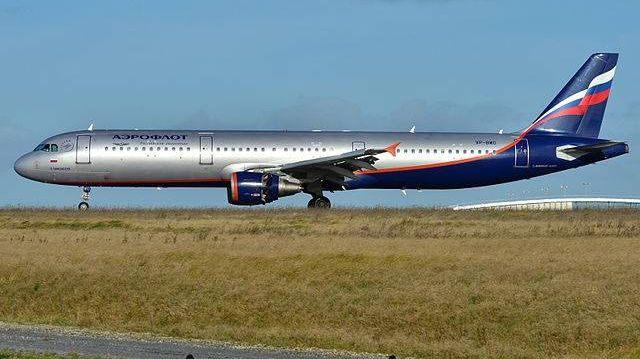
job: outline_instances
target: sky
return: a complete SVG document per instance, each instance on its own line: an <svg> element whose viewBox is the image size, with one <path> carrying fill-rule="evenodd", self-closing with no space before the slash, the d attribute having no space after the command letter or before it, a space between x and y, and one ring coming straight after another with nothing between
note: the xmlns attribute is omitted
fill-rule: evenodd
<svg viewBox="0 0 640 359"><path fill-rule="evenodd" d="M592 52L620 52L620 58L601 133L603 138L628 141L631 151L628 155L578 169L513 183L472 189L407 191L405 196L398 190L363 190L329 194L334 206L441 206L497 200L580 195L639 197L640 167L636 148L640 148L640 99L636 90L640 75L640 27L637 20L640 3L633 1L536 1L446 0L260 1L22 1L0 0L0 206L76 206L81 193L78 188L32 182L13 173L13 161L52 134L86 128L92 123L98 128L183 129L391 130L444 131L490 132L519 130L530 124ZM227 207L225 189L158 189L94 188L91 205L105 207ZM309 196L300 194L277 201L276 206L305 206Z"/></svg>

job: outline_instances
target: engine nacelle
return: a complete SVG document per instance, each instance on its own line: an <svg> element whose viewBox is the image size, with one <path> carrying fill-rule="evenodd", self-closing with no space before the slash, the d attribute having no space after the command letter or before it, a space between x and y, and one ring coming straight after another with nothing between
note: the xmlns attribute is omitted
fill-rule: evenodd
<svg viewBox="0 0 640 359"><path fill-rule="evenodd" d="M230 184L228 191L228 202L235 205L254 205L265 204L277 200L278 198L294 194L302 191L301 185L295 182L281 177L277 175L253 172L232 172Z"/></svg>

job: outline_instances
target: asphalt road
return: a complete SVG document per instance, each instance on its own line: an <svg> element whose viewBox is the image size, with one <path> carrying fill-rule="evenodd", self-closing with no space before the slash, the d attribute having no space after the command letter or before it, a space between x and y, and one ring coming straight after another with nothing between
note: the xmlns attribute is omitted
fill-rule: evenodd
<svg viewBox="0 0 640 359"><path fill-rule="evenodd" d="M264 359L279 358L294 359L379 358L387 358L383 356L341 352L302 350L280 350L275 348L242 346L222 342L192 341L146 335L123 334L93 331L62 327L19 325L0 322L0 349L19 351L29 351L65 354L73 353L81 355L144 359L185 358L187 354L192 354L195 359L206 358L221 358Z"/></svg>

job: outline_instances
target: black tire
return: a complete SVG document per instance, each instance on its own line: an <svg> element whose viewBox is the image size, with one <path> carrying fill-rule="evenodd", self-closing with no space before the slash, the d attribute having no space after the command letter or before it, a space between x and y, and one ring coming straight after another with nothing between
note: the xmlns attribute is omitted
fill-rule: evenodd
<svg viewBox="0 0 640 359"><path fill-rule="evenodd" d="M83 211L84 211L88 210L90 206L89 205L88 203L83 201L78 204L78 210Z"/></svg>
<svg viewBox="0 0 640 359"><path fill-rule="evenodd" d="M323 197L320 197L316 200L315 207L321 209L327 209L331 208L331 204L330 200L326 197L322 196Z"/></svg>
<svg viewBox="0 0 640 359"><path fill-rule="evenodd" d="M327 197L323 196L315 196L308 202L307 207L310 208L324 209L328 209L331 207L331 203L329 199Z"/></svg>
<svg viewBox="0 0 640 359"><path fill-rule="evenodd" d="M309 201L307 205L308 208L315 208L315 197L310 200Z"/></svg>

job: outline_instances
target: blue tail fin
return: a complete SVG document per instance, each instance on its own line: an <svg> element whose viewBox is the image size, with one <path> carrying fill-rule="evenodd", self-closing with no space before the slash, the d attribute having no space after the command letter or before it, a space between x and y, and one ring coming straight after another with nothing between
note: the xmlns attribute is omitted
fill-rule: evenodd
<svg viewBox="0 0 640 359"><path fill-rule="evenodd" d="M618 54L610 53L599 53L591 55L588 59L545 109L532 125L527 128L524 132L570 135L597 138L599 134L618 58Z"/></svg>

